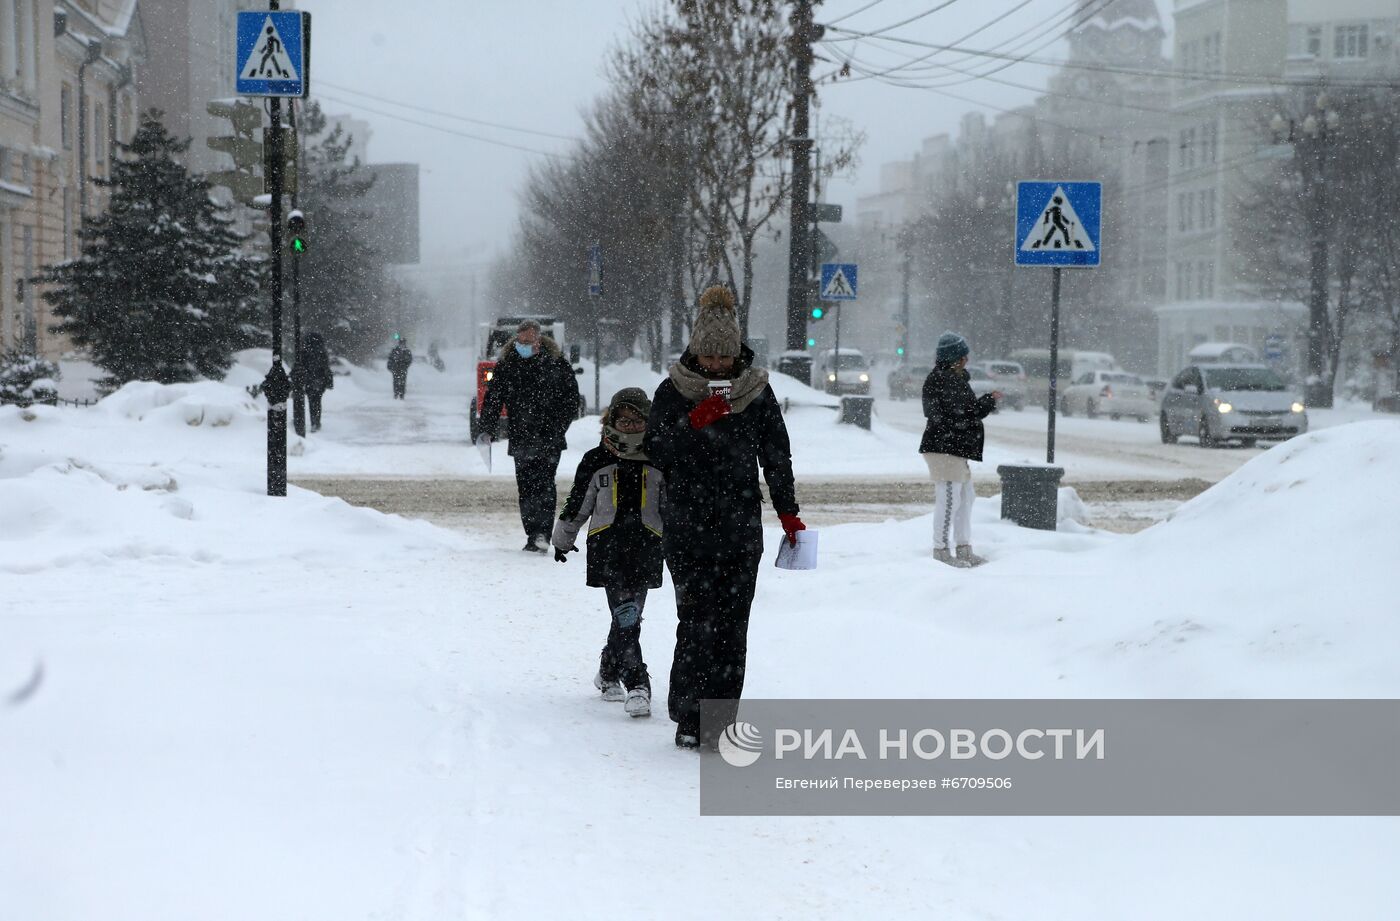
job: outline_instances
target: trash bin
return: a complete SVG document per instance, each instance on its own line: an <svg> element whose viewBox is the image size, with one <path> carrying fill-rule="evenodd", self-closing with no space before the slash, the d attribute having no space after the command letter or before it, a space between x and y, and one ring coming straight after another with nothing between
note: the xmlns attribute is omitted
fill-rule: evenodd
<svg viewBox="0 0 1400 921"><path fill-rule="evenodd" d="M1057 525L1057 495L1064 468L1045 465L998 465L997 470L1001 483L1001 518L1013 520L1018 526L1045 530L1055 530Z"/></svg>
<svg viewBox="0 0 1400 921"><path fill-rule="evenodd" d="M778 358L776 370L780 373L785 374L798 380L805 385L811 386L812 356L805 352L793 350L784 353Z"/></svg>
<svg viewBox="0 0 1400 921"><path fill-rule="evenodd" d="M874 398L869 396L842 396L840 406L840 423L856 425L866 430L870 430L872 423L872 411Z"/></svg>

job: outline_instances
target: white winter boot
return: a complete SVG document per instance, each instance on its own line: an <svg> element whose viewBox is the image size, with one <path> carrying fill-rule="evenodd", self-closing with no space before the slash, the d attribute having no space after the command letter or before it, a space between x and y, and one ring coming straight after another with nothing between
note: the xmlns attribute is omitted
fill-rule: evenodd
<svg viewBox="0 0 1400 921"><path fill-rule="evenodd" d="M956 568L969 568L971 564L959 558L955 558L947 548L935 548L933 552L933 556L935 560Z"/></svg>
<svg viewBox="0 0 1400 921"><path fill-rule="evenodd" d="M970 545L961 545L956 547L956 559L963 562L968 567L974 567L982 565L986 563L986 559L974 553Z"/></svg>
<svg viewBox="0 0 1400 921"><path fill-rule="evenodd" d="M593 684L601 692L602 700L609 702L618 702L626 700L626 693L620 681L615 679L605 680L601 671L595 674Z"/></svg>
<svg viewBox="0 0 1400 921"><path fill-rule="evenodd" d="M651 712L650 703L650 690L644 687L636 687L628 691L624 706L625 713L632 717L649 717Z"/></svg>

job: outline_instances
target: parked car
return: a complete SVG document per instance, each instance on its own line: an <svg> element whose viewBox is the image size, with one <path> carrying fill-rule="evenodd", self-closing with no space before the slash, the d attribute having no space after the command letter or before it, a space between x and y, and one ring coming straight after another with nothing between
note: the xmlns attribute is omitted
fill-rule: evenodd
<svg viewBox="0 0 1400 921"><path fill-rule="evenodd" d="M856 349L843 348L838 351L833 349L823 352L819 365L815 372L821 386L828 394L851 394L864 395L870 392L870 369L863 353Z"/></svg>
<svg viewBox="0 0 1400 921"><path fill-rule="evenodd" d="M1160 404L1161 399L1163 394L1170 384L1170 381L1164 378L1152 377L1142 377L1154 402Z"/></svg>
<svg viewBox="0 0 1400 921"><path fill-rule="evenodd" d="M992 380L996 382L1003 395L1003 405L1019 411L1025 407L1027 389L1025 371L1018 362L1006 360L985 360L969 364L969 369L978 368L987 373Z"/></svg>
<svg viewBox="0 0 1400 921"><path fill-rule="evenodd" d="M932 364L922 363L897 367L891 371L887 379L890 398L894 400L920 399L924 382L932 370Z"/></svg>
<svg viewBox="0 0 1400 921"><path fill-rule="evenodd" d="M1072 380L1076 380L1086 373L1094 370L1119 371L1123 370L1111 354L1070 349L1059 349L1057 357L1057 389L1062 391ZM1047 406L1050 362L1048 349L1027 348L1013 351L1009 358L1022 366L1026 375L1025 386L1028 400L1034 405Z"/></svg>
<svg viewBox="0 0 1400 921"><path fill-rule="evenodd" d="M978 397L997 391L1002 391L1004 402L1005 392L1000 383L996 380L982 368L969 366L967 370L970 378L969 382L974 393ZM999 411L1005 403L999 401L995 411Z"/></svg>
<svg viewBox="0 0 1400 921"><path fill-rule="evenodd" d="M1164 394L1159 414L1162 443L1174 444L1181 435L1195 436L1202 447L1212 447L1228 440L1237 440L1250 447L1260 439L1281 440L1305 433L1309 427L1305 406L1276 372L1264 365L1192 365L1178 374Z"/></svg>
<svg viewBox="0 0 1400 921"><path fill-rule="evenodd" d="M1062 414L1068 416L1080 411L1090 418L1106 415L1115 420L1123 416L1132 416L1145 423L1157 410L1158 406L1145 382L1137 375L1120 371L1089 371L1074 380L1065 390L1059 401Z"/></svg>

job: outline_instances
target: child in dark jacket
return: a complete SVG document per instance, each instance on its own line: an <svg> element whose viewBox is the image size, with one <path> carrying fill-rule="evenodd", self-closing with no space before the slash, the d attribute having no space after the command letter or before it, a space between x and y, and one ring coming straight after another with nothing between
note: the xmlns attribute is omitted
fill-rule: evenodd
<svg viewBox="0 0 1400 921"><path fill-rule="evenodd" d="M612 622L594 683L606 701L625 701L624 711L631 717L650 716L650 682L640 645L641 616L649 589L661 586L663 558L661 504L665 493L662 473L649 463L641 448L651 401L640 388L624 388L614 396L603 418L603 442L584 456L576 473L574 484L551 537L557 562L566 562L580 530L587 524L587 585L605 589Z"/></svg>

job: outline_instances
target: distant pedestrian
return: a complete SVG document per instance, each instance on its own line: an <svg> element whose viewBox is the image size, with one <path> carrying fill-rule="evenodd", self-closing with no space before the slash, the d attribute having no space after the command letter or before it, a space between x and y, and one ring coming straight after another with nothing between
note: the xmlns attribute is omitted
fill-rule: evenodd
<svg viewBox="0 0 1400 921"><path fill-rule="evenodd" d="M393 379L393 395L395 399L405 399L406 393L406 380L409 367L412 363L413 357L406 341L400 340L389 354L388 361L388 367Z"/></svg>
<svg viewBox="0 0 1400 921"><path fill-rule="evenodd" d="M505 345L494 369L480 413L482 437L495 441L503 408L507 416L508 455L514 458L521 518L527 539L524 551L548 554L557 504L556 475L561 452L567 447L566 432L578 415L580 396L574 370L552 338L542 335L540 324L532 319L520 322L515 339Z"/></svg>
<svg viewBox="0 0 1400 921"><path fill-rule="evenodd" d="M987 561L973 552L971 545L971 509L975 496L968 460L982 460L985 434L982 420L994 410L1002 395L997 390L977 398L971 386L969 373L965 370L970 350L967 340L953 332L946 332L938 339L935 365L924 382L922 396L924 413L928 421L919 450L927 463L935 492L933 557L938 561L959 568L978 566ZM950 540L956 554L950 551Z"/></svg>
<svg viewBox="0 0 1400 921"><path fill-rule="evenodd" d="M303 337L301 350L297 357L294 370L306 395L309 409L310 432L318 432L321 428L323 392L334 387L334 376L331 370L327 348L320 333L312 332Z"/></svg>
<svg viewBox="0 0 1400 921"><path fill-rule="evenodd" d="M639 642L642 616L649 590L662 586L662 510L665 484L661 472L650 464L642 446L651 402L641 388L625 388L615 395L602 418L602 443L585 454L576 472L573 488L555 525L552 540L556 561L567 562L567 554L575 550L577 535L587 525L587 585L605 589L612 622L594 681L604 701L625 701L624 712L633 717L650 716L651 685Z"/></svg>
<svg viewBox="0 0 1400 921"><path fill-rule="evenodd" d="M668 702L679 748L697 748L701 744L699 703L703 698L730 701L736 711L745 681L748 624L763 550L762 499L757 475L761 466L786 539L796 544L796 533L806 528L798 516L788 431L765 369L754 366L754 352L743 343L730 289L716 285L702 293L690 345L655 393L643 449L666 478L667 500L663 509L665 558L676 590L678 623Z"/></svg>

